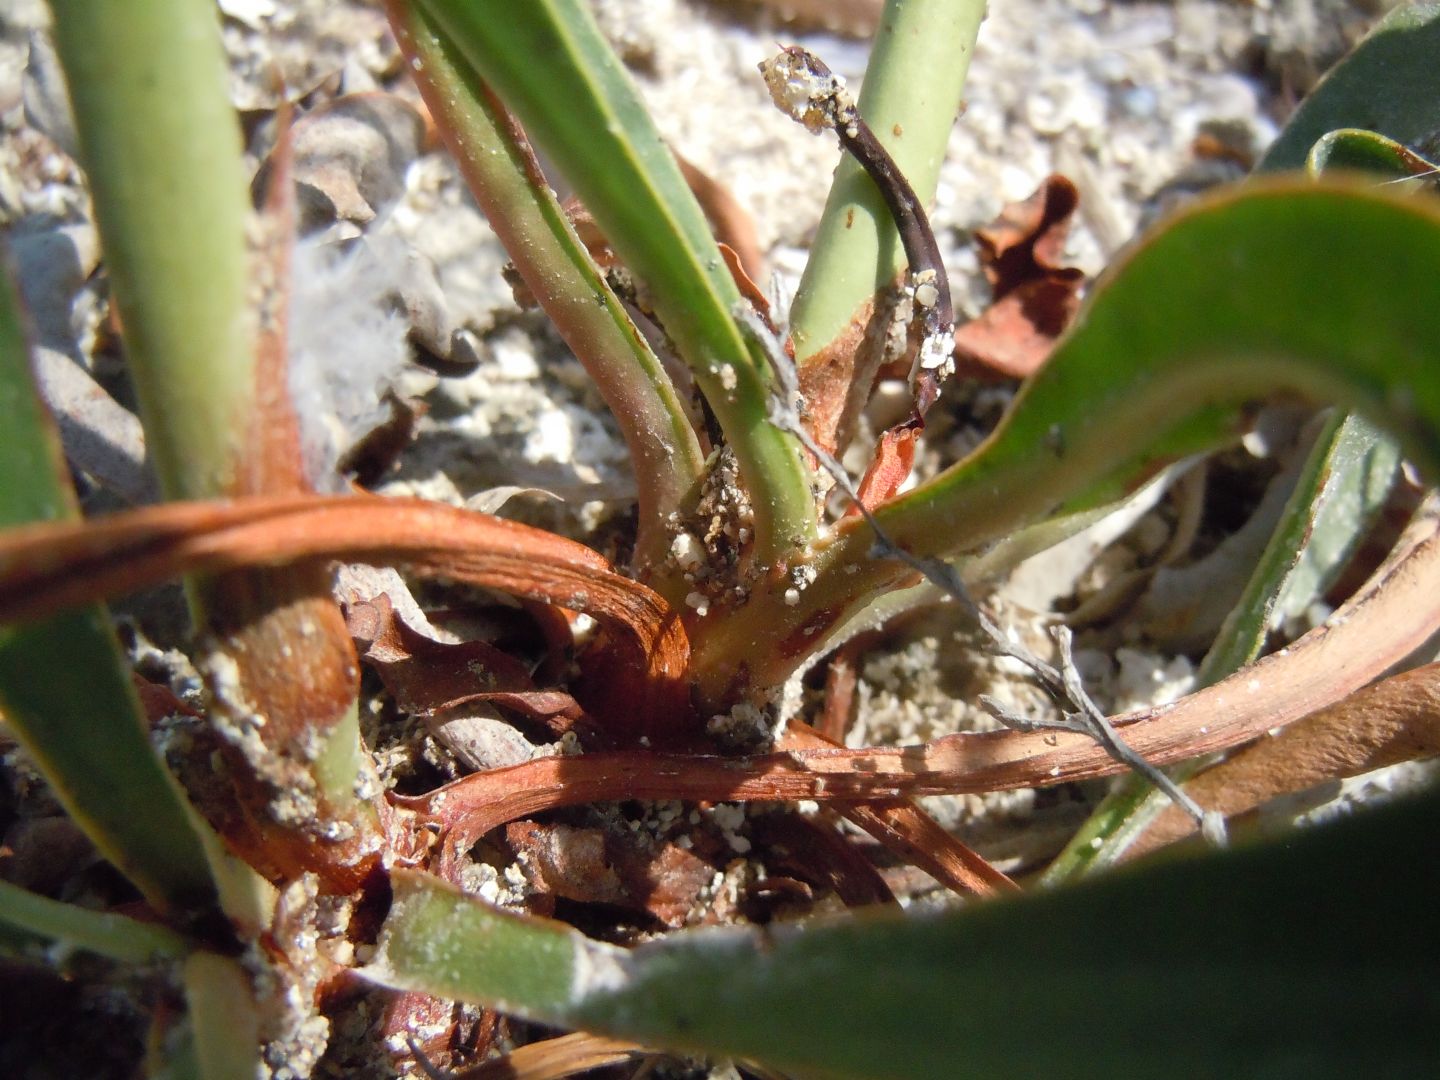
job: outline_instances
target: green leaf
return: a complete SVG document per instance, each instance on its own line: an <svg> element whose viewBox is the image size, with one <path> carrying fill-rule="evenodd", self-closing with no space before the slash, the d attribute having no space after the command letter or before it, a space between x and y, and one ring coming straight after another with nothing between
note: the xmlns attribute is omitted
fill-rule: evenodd
<svg viewBox="0 0 1440 1080"><path fill-rule="evenodd" d="M680 933L625 953L546 922L502 913L421 874L396 874L397 895L370 978L389 985L491 1004L550 1023L574 1025L657 1046L754 1058L799 1076L926 1078L1168 1078L1172 1077L1422 1075L1431 1067L1440 1008L1440 938L1429 930L1439 877L1422 841L1440 827L1440 796L1365 814L1287 841L1115 874L1083 885L938 915L870 915L830 923ZM485 966L505 955L518 977L508 981Z"/></svg>
<svg viewBox="0 0 1440 1080"><path fill-rule="evenodd" d="M1239 601L1226 619L1198 672L1198 685L1209 686L1261 656L1272 628L1287 616L1299 614L1326 591L1342 571L1387 500L1400 463L1396 444L1363 418L1336 414L1325 424L1303 466L1278 523ZM1055 885L1115 863L1170 801L1136 773L1122 776L1045 872L1042 884ZM1179 783L1209 763L1203 759L1177 765L1168 772Z"/></svg>
<svg viewBox="0 0 1440 1080"><path fill-rule="evenodd" d="M1409 3L1391 12L1349 55L1333 68L1305 100L1257 166L1259 171L1298 170L1304 167L1311 148L1327 133L1344 128L1366 129L1425 151L1420 144L1440 131L1440 67L1434 60L1440 53L1440 2Z"/></svg>
<svg viewBox="0 0 1440 1080"><path fill-rule="evenodd" d="M1424 186L1427 180L1433 190L1438 170L1434 164L1408 148L1375 132L1357 129L1340 129L1323 135L1310 150L1306 163L1307 172L1317 176L1329 171L1346 171L1371 173L1397 184L1405 181L1412 189Z"/></svg>
<svg viewBox="0 0 1440 1080"><path fill-rule="evenodd" d="M637 561L655 566L669 553L666 519L678 511L704 470L704 456L669 378L584 247L552 191L537 172L527 148L521 146L511 120L422 9L402 2L389 4L393 27L433 116L438 120L464 176L518 270L600 391L626 438L638 487Z"/></svg>
<svg viewBox="0 0 1440 1080"><path fill-rule="evenodd" d="M137 885L157 910L193 912L209 907L215 890L202 845L182 794L149 743L145 721L120 649L103 608L93 607L22 625L0 627L0 711L73 818L111 862ZM14 291L7 275L0 282L0 431L0 527L77 516L53 425L36 396Z"/></svg>
<svg viewBox="0 0 1440 1080"><path fill-rule="evenodd" d="M889 538L919 556L944 557L969 554L1038 520L1074 514L1117 500L1178 459L1238 440L1256 404L1285 391L1358 409L1388 430L1425 474L1440 478L1440 371L1435 361L1440 322L1435 268L1440 266L1440 203L1342 183L1269 178L1210 195L1158 226L1097 284L1073 326L1043 368L1023 387L996 431L969 457L875 511ZM793 605L776 589L756 589L747 605L692 642L701 700L714 700L738 671L735 658L744 654L752 686L777 686L796 666L810 640L861 607L867 597L904 579L905 569L893 561L872 559L869 527L852 518L815 555L817 578Z"/></svg>
<svg viewBox="0 0 1440 1080"><path fill-rule="evenodd" d="M174 931L152 923L145 923L120 914L92 911L37 895L0 879L0 928L6 928L75 948L80 948L122 962L141 964L182 957L191 951L191 944Z"/></svg>
<svg viewBox="0 0 1440 1080"><path fill-rule="evenodd" d="M1334 416L1321 433L1246 590L1201 666L1201 683L1216 682L1259 657L1270 629L1287 617L1299 615L1335 581L1387 500L1400 463L1397 445L1361 416Z"/></svg>
<svg viewBox="0 0 1440 1080"><path fill-rule="evenodd" d="M1154 231L1106 276L1048 364L1025 386L995 434L970 457L878 512L894 538L919 551L940 555L972 547L1036 517L1073 512L1113 498L1172 460L1231 441L1243 430L1248 404L1288 389L1319 401L1342 401L1374 415L1430 475L1440 474L1440 386L1432 344L1440 338L1440 310L1429 268L1440 266L1440 206L1431 200L1391 198L1378 191L1337 184L1266 179L1201 200Z"/></svg>
<svg viewBox="0 0 1440 1080"><path fill-rule="evenodd" d="M1205 658L1199 677L1202 686L1218 680L1260 656L1276 610L1293 613L1318 596L1356 543L1388 489L1398 460L1394 445L1362 420L1336 415L1320 435L1277 528L1245 590ZM1389 179L1423 174L1430 163L1385 135L1341 125L1380 124L1406 138L1440 121L1434 96L1413 100L1388 97L1397 87L1433 79L1435 35L1433 28L1440 4L1426 10L1406 6L1382 23L1312 92L1257 168L1261 172L1303 168L1316 178L1328 170L1376 173ZM1144 780L1132 774L1120 779L1044 874L1043 882L1054 885L1114 863L1168 802ZM1170 770L1176 781L1194 774L1204 763L1194 761ZM1304 140L1326 124L1340 126L1307 146Z"/></svg>
<svg viewBox="0 0 1440 1080"><path fill-rule="evenodd" d="M127 360L140 402L149 452L169 498L202 498L228 494L247 432L255 386L246 230L251 205L238 122L230 102L218 15L212 0L134 0L121 4L76 0L51 0L56 45L74 109L82 160L95 208L111 290L122 317Z"/></svg>
<svg viewBox="0 0 1440 1080"><path fill-rule="evenodd" d="M767 563L815 535L816 521L808 475L794 440L767 422L772 380L763 358L746 342L730 313L741 300L699 207L622 66L604 40L587 7L578 0L535 0L522 4L485 0L416 0L525 126L529 135L554 162L579 195L620 258L644 282L664 328L691 369L737 457L745 484L755 504L758 557Z"/></svg>
<svg viewBox="0 0 1440 1080"><path fill-rule="evenodd" d="M199 1076L206 1080L251 1080L271 1074L262 1057L261 1020L252 977L236 960L205 951L195 951L186 960L183 973L188 1025Z"/></svg>

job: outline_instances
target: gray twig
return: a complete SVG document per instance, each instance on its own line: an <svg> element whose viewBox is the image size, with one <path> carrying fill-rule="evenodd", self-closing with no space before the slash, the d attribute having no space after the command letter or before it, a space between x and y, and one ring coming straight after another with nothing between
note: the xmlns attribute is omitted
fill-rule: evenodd
<svg viewBox="0 0 1440 1080"><path fill-rule="evenodd" d="M1053 730L1080 733L1093 739L1113 758L1139 774L1197 822L1206 838L1217 844L1224 842L1224 819L1201 809L1165 772L1142 757L1126 743L1086 691L1073 655L1071 631L1063 625L1053 629L1061 660L1058 669L1006 634L973 599L956 569L944 560L918 557L893 542L861 499L845 468L813 439L799 416L800 395L797 375L778 338L748 304L742 302L733 312L743 329L760 345L774 371L780 392L772 399L768 419L774 426L795 436L850 499L875 536L871 555L898 560L923 576L962 607L972 617L996 653L1014 659L1028 669L1061 714L1059 719L1033 718L1014 712L988 696L980 697L981 705L1002 724L1019 731Z"/></svg>

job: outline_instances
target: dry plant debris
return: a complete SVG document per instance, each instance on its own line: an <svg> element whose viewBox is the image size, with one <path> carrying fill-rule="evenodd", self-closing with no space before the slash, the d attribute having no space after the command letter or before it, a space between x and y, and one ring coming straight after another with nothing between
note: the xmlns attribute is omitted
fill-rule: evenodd
<svg viewBox="0 0 1440 1080"><path fill-rule="evenodd" d="M543 756L477 771L425 793L390 796L393 829L410 834L397 848L456 881L477 882L468 854L485 840L513 861L480 887L541 914L553 914L557 900L618 908L654 926L672 927L802 912L828 893L850 907L895 901L883 876L836 827L842 817L956 893L981 896L1015 888L1014 882L910 801L915 796L1051 786L1117 772L1114 757L1082 734L1013 731L947 735L910 747L843 747L856 653L835 662L822 732L792 718L772 752L726 757L705 751L682 691L689 649L681 622L662 600L586 547L519 526L404 500L330 500L297 496L210 507L145 509L78 531L41 527L0 541L4 618L142 589L183 572L356 560L403 564L414 577L465 583L527 598L551 645L538 669L484 640L438 641L396 612L401 597L381 592L348 603L348 626L365 663L399 712L442 723L460 707L494 706L506 726L582 735L591 751L577 757ZM1394 557L1323 627L1249 672L1179 702L1112 719L1124 742L1154 765L1262 739L1191 785L1196 800L1228 816L1243 814L1268 798L1392 761L1436 754L1432 667L1345 698L1417 644L1440 617L1432 602L1440 577L1433 518L1422 518ZM1078 187L1058 174L976 234L993 304L957 332L957 356L1013 377L1033 371L1074 309L1083 273L1069 264ZM368 91L323 102L296 125L293 137L306 228L364 229L407 196L397 183L426 140L423 119L399 97ZM915 414L882 432L850 513L872 507L899 490L914 465L918 420L939 391L930 373L950 362L936 347L951 326L943 252L921 213L906 239L920 251L907 293L920 323ZM119 448L117 465L76 453L76 463L120 496L141 502L143 447L88 371L72 364L51 394L65 418ZM532 1044L456 1076L556 1076L633 1059L639 1047L573 1034ZM743 206L722 181L689 165L687 175L735 256L731 268L761 315L763 247ZM434 358L477 362L469 334L421 287L400 291L412 335ZM857 33L878 7L874 3L810 4L767 3L785 20ZM409 994L390 1015L394 1032L441 1026L435 1045L448 1054L457 1020L449 1006ZM812 413L781 421L813 438L818 459L836 452L842 407L805 387ZM41 821L7 839L6 872L34 873L36 844L67 840ZM833 85L821 96L843 104L825 123L885 169ZM637 814L614 813L602 822L552 812L607 801L649 803ZM1187 818L1172 812L1141 843L1152 848L1189 830ZM143 686L154 719L188 707L163 687ZM397 397L398 449L427 418ZM486 342L487 363L536 364L509 353L503 328ZM607 731L655 743L651 749L607 749ZM467 767L495 766L495 754L471 741ZM394 450L382 451L363 479L371 483L391 466ZM802 816L766 806L805 800L821 808ZM662 745L677 714L690 721L674 746ZM430 1072L430 1046L411 1045L417 1061ZM576 613L600 624L589 639ZM888 195L905 183L896 173L884 187ZM851 353L867 328L855 325Z"/></svg>

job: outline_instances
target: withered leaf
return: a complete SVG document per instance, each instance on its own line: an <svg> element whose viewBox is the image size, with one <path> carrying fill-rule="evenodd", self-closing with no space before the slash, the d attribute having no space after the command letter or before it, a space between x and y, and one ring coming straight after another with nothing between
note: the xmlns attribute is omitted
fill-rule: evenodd
<svg viewBox="0 0 1440 1080"><path fill-rule="evenodd" d="M1186 783L1186 789L1202 806L1230 818L1249 812L1275 798L1401 762L1436 756L1440 751L1440 664L1432 664L1389 678L1358 691L1271 736L1264 737ZM1195 833L1194 821L1172 808L1167 809L1135 840L1126 857L1134 857Z"/></svg>
<svg viewBox="0 0 1440 1080"><path fill-rule="evenodd" d="M1052 174L1027 200L1007 206L993 223L975 232L982 268L992 287L992 304L979 318L957 329L955 355L961 370L1023 379L1047 359L1055 340L1076 314L1083 274L1079 269L1060 264L1073 213L1078 205L1078 192L1073 183L1062 175Z"/></svg>
<svg viewBox="0 0 1440 1080"><path fill-rule="evenodd" d="M412 714L428 712L474 696L495 691L526 691L534 688L525 665L484 641L442 642L414 630L395 614L389 597L382 593L370 600L349 606L346 625L362 650L361 657L374 669L401 709Z"/></svg>

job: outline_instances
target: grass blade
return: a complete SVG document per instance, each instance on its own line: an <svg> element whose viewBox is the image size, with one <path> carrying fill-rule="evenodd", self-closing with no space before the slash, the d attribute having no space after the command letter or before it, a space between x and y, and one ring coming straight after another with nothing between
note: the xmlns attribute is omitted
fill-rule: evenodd
<svg viewBox="0 0 1440 1080"><path fill-rule="evenodd" d="M255 394L246 227L250 205L238 123L229 99L217 13L210 0L136 0L120 5L88 0L51 0L56 48L66 74L89 188L93 199L113 296L122 317L126 349L153 460L170 498L210 497L230 490Z"/></svg>
<svg viewBox="0 0 1440 1080"><path fill-rule="evenodd" d="M72 947L79 948L125 963L142 964L185 956L192 948L185 938L163 926L142 922L120 914L92 911L40 896L0 879L0 924Z"/></svg>
<svg viewBox="0 0 1440 1080"><path fill-rule="evenodd" d="M104 610L91 607L0 629L0 710L68 811L104 855L139 887L156 909L169 913L205 909L213 900L213 884L200 839L183 796L151 746L129 672ZM78 516L54 430L35 393L15 295L7 276L0 284L0 426L6 432L0 446L0 527L36 520L72 520Z"/></svg>
<svg viewBox="0 0 1440 1080"><path fill-rule="evenodd" d="M261 1021L251 977L237 960L198 950L188 957L184 966L184 987L188 1013L187 1018L200 1077L204 1080L250 1080L270 1073L262 1058Z"/></svg>

